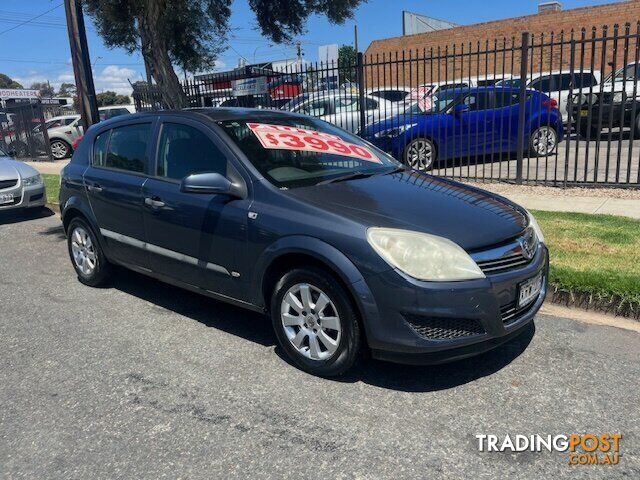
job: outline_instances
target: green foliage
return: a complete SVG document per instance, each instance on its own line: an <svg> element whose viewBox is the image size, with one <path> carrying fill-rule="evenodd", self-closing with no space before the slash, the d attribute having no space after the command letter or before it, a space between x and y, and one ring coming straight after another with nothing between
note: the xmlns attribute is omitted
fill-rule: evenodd
<svg viewBox="0 0 640 480"><path fill-rule="evenodd" d="M30 89L37 90L39 91L42 97L51 97L55 96L55 89L47 82L34 82L30 87Z"/></svg>
<svg viewBox="0 0 640 480"><path fill-rule="evenodd" d="M58 95L64 97L75 97L76 93L77 93L76 88L76 86L72 83L62 83L60 86L59 90Z"/></svg>
<svg viewBox="0 0 640 480"><path fill-rule="evenodd" d="M9 89L22 89L23 87L21 84L12 79L8 76L0 73L0 88Z"/></svg>
<svg viewBox="0 0 640 480"><path fill-rule="evenodd" d="M85 0L87 12L93 19L100 34L108 46L124 48L132 53L140 49L143 24L154 23L154 34L166 38L170 57L175 64L190 71L194 71L213 66L217 56L223 48L229 28L232 0L165 0L158 9L159 18L149 19L149 3L157 0ZM249 0L249 5L255 14L262 34L277 43L285 42L302 33L305 22L310 15L325 14L332 23L341 23L352 16L352 12L364 0Z"/></svg>
<svg viewBox="0 0 640 480"><path fill-rule="evenodd" d="M115 92L111 91L105 91L96 95L98 107L117 105L127 104L131 103L129 97L125 95L120 95Z"/></svg>
<svg viewBox="0 0 640 480"><path fill-rule="evenodd" d="M354 47L350 45L344 45L339 48L338 55L338 59L339 73L341 82L349 81L354 83L357 82L357 71L356 67L357 61L357 53Z"/></svg>

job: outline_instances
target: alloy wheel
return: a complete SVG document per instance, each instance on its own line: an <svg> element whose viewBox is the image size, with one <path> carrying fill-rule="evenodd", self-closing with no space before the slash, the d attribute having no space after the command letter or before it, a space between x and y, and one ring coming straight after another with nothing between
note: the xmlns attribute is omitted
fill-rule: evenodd
<svg viewBox="0 0 640 480"><path fill-rule="evenodd" d="M75 265L80 272L85 275L88 276L92 275L96 268L97 264L97 255L90 236L84 228L80 227L76 227L73 231L71 237L71 249Z"/></svg>
<svg viewBox="0 0 640 480"><path fill-rule="evenodd" d="M299 283L289 288L282 300L280 310L280 316L283 329L291 344L302 356L314 360L326 360L332 357L338 349L341 337L342 331L339 315L336 306L327 294L318 288L308 283Z"/></svg>
<svg viewBox="0 0 640 480"><path fill-rule="evenodd" d="M428 170L431 166L433 162L433 145L428 140L422 139L417 139L410 144L407 150L406 160L408 165L412 168L418 170Z"/></svg>
<svg viewBox="0 0 640 480"><path fill-rule="evenodd" d="M532 142L533 149L535 153L541 156L547 155L554 151L557 142L556 133L553 128L546 126L542 126L535 131L533 135Z"/></svg>
<svg viewBox="0 0 640 480"><path fill-rule="evenodd" d="M68 147L64 142L60 141L53 141L50 145L52 156L56 159L62 159L67 157L68 151Z"/></svg>

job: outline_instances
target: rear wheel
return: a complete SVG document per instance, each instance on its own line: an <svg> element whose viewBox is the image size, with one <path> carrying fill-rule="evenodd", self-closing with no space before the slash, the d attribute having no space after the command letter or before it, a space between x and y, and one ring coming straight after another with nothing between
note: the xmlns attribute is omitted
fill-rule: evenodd
<svg viewBox="0 0 640 480"><path fill-rule="evenodd" d="M65 140L55 139L50 142L51 153L54 159L58 160L66 158L71 155L72 147Z"/></svg>
<svg viewBox="0 0 640 480"><path fill-rule="evenodd" d="M273 326L280 345L294 364L303 370L319 376L335 376L343 374L354 364L360 350L361 338L358 319L347 293L332 276L322 270L314 268L299 268L286 273L275 286L271 301L271 314Z"/></svg>
<svg viewBox="0 0 640 480"><path fill-rule="evenodd" d="M557 134L554 128L549 126L540 126L530 135L530 152L532 156L543 156L550 155L557 148Z"/></svg>
<svg viewBox="0 0 640 480"><path fill-rule="evenodd" d="M80 282L90 286L98 286L104 284L110 276L111 270L111 266L106 259L102 250L93 231L86 221L80 218L76 218L71 221L67 231L67 237L68 249L71 260Z"/></svg>
<svg viewBox="0 0 640 480"><path fill-rule="evenodd" d="M424 138L416 138L409 143L405 149L404 154L404 163L415 170L427 171L432 169L436 160L437 151L434 144L430 139Z"/></svg>

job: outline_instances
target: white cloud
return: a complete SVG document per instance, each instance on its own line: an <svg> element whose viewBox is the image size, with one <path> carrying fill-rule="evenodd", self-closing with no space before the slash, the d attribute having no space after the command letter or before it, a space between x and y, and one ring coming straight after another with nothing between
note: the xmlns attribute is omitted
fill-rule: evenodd
<svg viewBox="0 0 640 480"><path fill-rule="evenodd" d="M100 92L104 90L108 90L113 91L119 94L130 95L132 90L128 80L135 81L140 78L140 74L135 70L115 65L108 65L99 73L94 72L94 81L96 92Z"/></svg>

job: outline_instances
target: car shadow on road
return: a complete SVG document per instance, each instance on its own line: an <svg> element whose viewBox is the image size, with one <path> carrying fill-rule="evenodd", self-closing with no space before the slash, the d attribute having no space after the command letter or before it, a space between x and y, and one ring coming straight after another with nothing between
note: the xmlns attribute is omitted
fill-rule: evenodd
<svg viewBox="0 0 640 480"><path fill-rule="evenodd" d="M465 384L497 372L506 366L523 353L531 341L535 332L533 322L522 334L496 349L478 356L443 365L419 366L408 366L379 361L369 358L363 358L344 376L326 380L347 383L362 382L382 388L410 392L425 392L443 390ZM125 269L118 269L111 284L112 287L163 308L197 321L209 327L218 329L264 346L275 346L275 353L292 368L296 368L277 344L269 318L264 315L233 306L147 277Z"/></svg>
<svg viewBox="0 0 640 480"><path fill-rule="evenodd" d="M5 225L29 221L49 217L55 214L53 211L45 207L43 208L35 208L24 210L12 210L0 211L0 225Z"/></svg>
<svg viewBox="0 0 640 480"><path fill-rule="evenodd" d="M182 289L123 268L118 268L113 277L110 286L158 306L197 321L207 326L218 329L264 346L271 346L277 343L269 319L263 315L209 298L205 296Z"/></svg>

